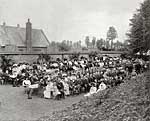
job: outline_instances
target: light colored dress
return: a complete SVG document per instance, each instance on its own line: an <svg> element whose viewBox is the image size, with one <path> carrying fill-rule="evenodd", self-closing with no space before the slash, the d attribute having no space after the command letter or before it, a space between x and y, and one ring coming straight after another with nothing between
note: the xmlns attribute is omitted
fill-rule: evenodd
<svg viewBox="0 0 150 121"><path fill-rule="evenodd" d="M54 85L53 88L54 89L53 94L55 98L58 94L61 94L56 85Z"/></svg>
<svg viewBox="0 0 150 121"><path fill-rule="evenodd" d="M86 97L88 97L95 93L96 93L97 89L95 86L93 86L90 88L90 92L84 95Z"/></svg>
<svg viewBox="0 0 150 121"><path fill-rule="evenodd" d="M54 90L52 81L51 83L50 81L46 87L46 90L42 93L44 93L44 98L48 98L48 99L52 98L51 92L55 91Z"/></svg>
<svg viewBox="0 0 150 121"><path fill-rule="evenodd" d="M68 83L63 83L64 87L64 92L66 96L70 95L69 87Z"/></svg>

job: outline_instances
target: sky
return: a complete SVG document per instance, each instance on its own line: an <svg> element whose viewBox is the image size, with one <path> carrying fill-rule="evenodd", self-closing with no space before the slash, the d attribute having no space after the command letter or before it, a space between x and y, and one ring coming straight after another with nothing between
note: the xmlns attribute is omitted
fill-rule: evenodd
<svg viewBox="0 0 150 121"><path fill-rule="evenodd" d="M46 35L50 42L51 41L72 40L73 42L80 40L84 41L85 36L90 36L91 39L94 35L97 39L102 38L106 39L106 34L110 26L114 26L117 30L118 36L117 40L123 41L127 38L125 34L129 29L129 20L136 11L140 4L143 0L0 0L0 21L1 25L4 21L8 26L17 26L19 23L21 27L25 27L26 22L29 17L33 28L42 29Z"/></svg>

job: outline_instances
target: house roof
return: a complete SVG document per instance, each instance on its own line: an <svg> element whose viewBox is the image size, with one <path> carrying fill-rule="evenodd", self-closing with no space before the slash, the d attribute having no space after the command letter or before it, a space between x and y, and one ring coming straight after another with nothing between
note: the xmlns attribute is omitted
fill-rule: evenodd
<svg viewBox="0 0 150 121"><path fill-rule="evenodd" d="M18 27L8 26L0 25L0 45L2 46L11 45L20 46L24 46L25 48L26 44L25 46L26 36L26 28L22 28ZM44 30L36 29L32 29L32 47L46 47L50 45L50 44L46 36L43 31Z"/></svg>

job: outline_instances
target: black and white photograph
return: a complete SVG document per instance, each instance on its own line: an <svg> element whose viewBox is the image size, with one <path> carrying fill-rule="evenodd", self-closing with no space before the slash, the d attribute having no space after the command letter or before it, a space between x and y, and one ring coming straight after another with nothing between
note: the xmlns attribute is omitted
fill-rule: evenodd
<svg viewBox="0 0 150 121"><path fill-rule="evenodd" d="M150 121L150 0L0 0L0 121Z"/></svg>

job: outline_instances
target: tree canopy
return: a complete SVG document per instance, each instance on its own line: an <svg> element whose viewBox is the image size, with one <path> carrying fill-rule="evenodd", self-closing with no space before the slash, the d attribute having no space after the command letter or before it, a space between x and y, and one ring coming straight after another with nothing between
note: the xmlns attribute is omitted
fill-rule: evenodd
<svg viewBox="0 0 150 121"><path fill-rule="evenodd" d="M85 39L85 43L88 49L90 42L89 36L86 36Z"/></svg>
<svg viewBox="0 0 150 121"><path fill-rule="evenodd" d="M96 37L93 37L92 40L92 45L94 49L96 42Z"/></svg>
<svg viewBox="0 0 150 121"><path fill-rule="evenodd" d="M62 41L62 42L58 44L59 50L60 51L68 51L72 48L67 44L66 40Z"/></svg>
<svg viewBox="0 0 150 121"><path fill-rule="evenodd" d="M116 27L111 26L110 28L109 26L109 29L107 33L107 40L111 41L111 50L113 47L113 40L117 38L118 34L117 36L117 32L115 28Z"/></svg>
<svg viewBox="0 0 150 121"><path fill-rule="evenodd" d="M102 38L98 40L97 39L96 45L99 50L102 50L103 45L104 41Z"/></svg>
<svg viewBox="0 0 150 121"><path fill-rule="evenodd" d="M130 25L131 27L129 32L127 33L129 45L129 50L130 48L131 52L135 53L140 52L146 52L149 48L150 50L150 0L146 0L142 3L141 3L140 7L133 16L131 20L130 21Z"/></svg>
<svg viewBox="0 0 150 121"><path fill-rule="evenodd" d="M115 40L113 39L117 38L117 32L115 28L116 27L111 26L110 28L109 26L109 29L107 33L107 39L110 40Z"/></svg>

